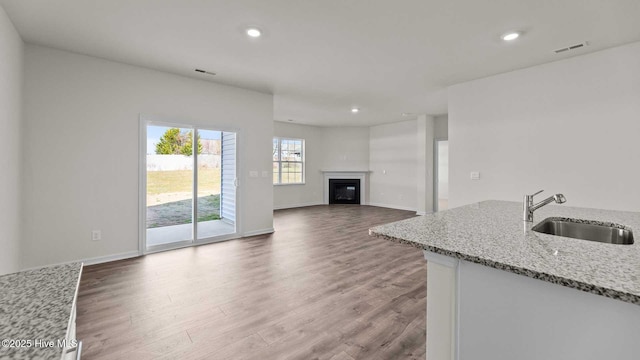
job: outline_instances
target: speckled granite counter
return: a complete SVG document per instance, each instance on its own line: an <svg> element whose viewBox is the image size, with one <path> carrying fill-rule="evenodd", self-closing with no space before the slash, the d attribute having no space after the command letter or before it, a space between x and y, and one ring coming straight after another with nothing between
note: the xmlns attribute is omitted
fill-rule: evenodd
<svg viewBox="0 0 640 360"><path fill-rule="evenodd" d="M370 229L371 235L411 245L429 251L569 287L640 305L640 213L568 207L564 205L550 205L536 210L533 223L522 222L522 203L501 201L482 202L380 226ZM635 238L634 245L615 245L548 235L532 231L531 227L548 217L554 216L610 222L628 226L633 230Z"/></svg>
<svg viewBox="0 0 640 360"><path fill-rule="evenodd" d="M4 341L0 348L0 359L61 359L63 349L58 346L57 341L65 339L82 269L82 263L68 264L21 272L0 276L0 339ZM24 341L20 343L7 343L6 339ZM40 346L36 346L35 340L40 340ZM27 346L27 340L31 340L31 346ZM52 346L45 346L50 345L52 341L56 344Z"/></svg>

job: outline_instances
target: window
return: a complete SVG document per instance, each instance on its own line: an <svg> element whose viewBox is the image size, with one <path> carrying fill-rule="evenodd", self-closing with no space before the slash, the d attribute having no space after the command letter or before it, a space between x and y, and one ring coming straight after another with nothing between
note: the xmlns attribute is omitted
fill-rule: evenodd
<svg viewBox="0 0 640 360"><path fill-rule="evenodd" d="M292 139L275 137L273 140L273 184L300 184L304 183L304 139Z"/></svg>

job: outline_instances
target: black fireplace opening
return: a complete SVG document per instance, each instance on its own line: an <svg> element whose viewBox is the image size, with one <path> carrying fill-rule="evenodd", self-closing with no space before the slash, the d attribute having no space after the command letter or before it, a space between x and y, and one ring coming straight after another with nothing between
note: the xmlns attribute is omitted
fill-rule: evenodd
<svg viewBox="0 0 640 360"><path fill-rule="evenodd" d="M360 204L360 179L329 179L329 204Z"/></svg>

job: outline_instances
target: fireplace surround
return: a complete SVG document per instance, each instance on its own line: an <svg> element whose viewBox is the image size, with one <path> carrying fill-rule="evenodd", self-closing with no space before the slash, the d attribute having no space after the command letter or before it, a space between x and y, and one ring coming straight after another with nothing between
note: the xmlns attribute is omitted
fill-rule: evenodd
<svg viewBox="0 0 640 360"><path fill-rule="evenodd" d="M330 204L329 199L329 189L330 191L329 182L331 180L344 180L342 179L352 180L356 179L359 180L360 188L359 204L364 205L368 204L367 190L368 180L368 174L371 172L367 170L320 170L323 173L324 187L323 204Z"/></svg>

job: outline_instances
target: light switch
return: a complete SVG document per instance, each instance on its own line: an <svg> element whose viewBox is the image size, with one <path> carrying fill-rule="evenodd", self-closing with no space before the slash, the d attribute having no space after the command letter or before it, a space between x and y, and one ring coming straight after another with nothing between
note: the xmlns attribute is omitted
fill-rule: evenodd
<svg viewBox="0 0 640 360"><path fill-rule="evenodd" d="M471 181L472 180L480 180L480 172L476 171L472 171L470 174Z"/></svg>
<svg viewBox="0 0 640 360"><path fill-rule="evenodd" d="M262 171L262 176L263 178L267 178L269 176L269 172L265 170Z"/></svg>
<svg viewBox="0 0 640 360"><path fill-rule="evenodd" d="M252 171L249 171L249 177L253 178L257 178L259 175L258 176L258 171L254 170L250 170Z"/></svg>

